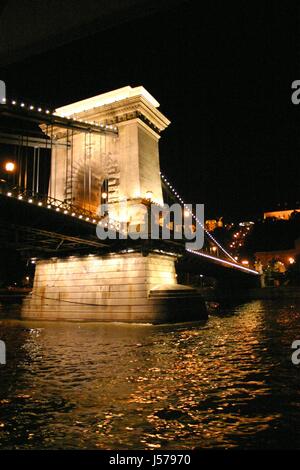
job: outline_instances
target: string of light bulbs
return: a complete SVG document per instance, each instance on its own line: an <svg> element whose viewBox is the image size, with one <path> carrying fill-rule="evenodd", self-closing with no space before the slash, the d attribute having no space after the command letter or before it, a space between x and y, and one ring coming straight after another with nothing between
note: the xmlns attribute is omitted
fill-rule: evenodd
<svg viewBox="0 0 300 470"><path fill-rule="evenodd" d="M166 184L175 196L184 207L192 216L192 217L205 232L210 239L236 264L238 264L237 262L222 246L205 228L204 226L195 214L191 211L178 192L170 183L166 177L160 172L161 177L162 179Z"/></svg>
<svg viewBox="0 0 300 470"><path fill-rule="evenodd" d="M48 109L44 109L38 106L34 106L33 104L25 104L24 100L19 103L15 100L8 101L5 97L1 99L0 104L10 104L17 107L18 106L21 108L34 112L42 113L68 119L74 121L74 123L79 122L77 123L82 123L91 125L102 128L102 129L111 130L116 132L117 131L117 127L112 125L108 125L96 122L97 121L90 121L79 118L77 119L71 116L67 116L60 114L56 113L55 111L51 111Z"/></svg>
<svg viewBox="0 0 300 470"><path fill-rule="evenodd" d="M46 201L41 201L39 197L31 196L28 197L22 194L14 194L13 191L7 191L6 196L10 197L14 197L20 201L31 204L46 208L49 210L51 209L57 212L61 212L65 215L75 217L84 221L89 222L95 224L99 223L99 219L93 218L93 216L89 216L77 210L76 212L72 211L72 207L68 210L63 208L56 205L57 203L61 203L62 201L57 200L55 204L55 202L50 203Z"/></svg>
<svg viewBox="0 0 300 470"><path fill-rule="evenodd" d="M208 254L202 252L198 252L190 249L185 250L187 251L198 256L201 256L206 258L211 259L223 264L234 267L234 268L239 269L243 271L258 275L259 273L253 269L247 268L235 262L235 263L225 260L218 258Z"/></svg>

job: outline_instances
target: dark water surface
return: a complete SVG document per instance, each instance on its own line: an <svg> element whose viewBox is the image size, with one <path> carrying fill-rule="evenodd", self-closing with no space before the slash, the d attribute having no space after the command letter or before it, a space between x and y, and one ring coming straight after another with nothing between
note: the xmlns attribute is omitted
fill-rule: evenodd
<svg viewBox="0 0 300 470"><path fill-rule="evenodd" d="M206 323L157 326L112 324L21 321L4 319L0 320L0 339L5 340L7 347L7 366L0 366L0 449L143 449L244 448L300 448L300 367L291 363L291 343L300 337L300 306L290 303L255 301L229 310L217 316L211 316Z"/></svg>

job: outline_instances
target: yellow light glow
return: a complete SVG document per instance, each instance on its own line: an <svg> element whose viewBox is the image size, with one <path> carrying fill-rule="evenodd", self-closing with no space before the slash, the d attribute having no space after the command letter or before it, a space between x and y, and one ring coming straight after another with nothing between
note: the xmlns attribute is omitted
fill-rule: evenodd
<svg viewBox="0 0 300 470"><path fill-rule="evenodd" d="M133 197L135 198L139 198L141 197L141 193L140 190L135 190L133 193ZM122 198L119 199L122 200Z"/></svg>
<svg viewBox="0 0 300 470"><path fill-rule="evenodd" d="M295 263L295 259L292 257L291 256L288 260L290 264L294 264Z"/></svg>
<svg viewBox="0 0 300 470"><path fill-rule="evenodd" d="M151 200L152 200L153 194L153 192L151 191L147 191L146 194L146 199Z"/></svg>
<svg viewBox="0 0 300 470"><path fill-rule="evenodd" d="M10 161L11 162L6 162L5 166L5 170L8 172L13 172L15 169L15 163L14 163Z"/></svg>
<svg viewBox="0 0 300 470"><path fill-rule="evenodd" d="M249 265L249 261L247 260L242 260L241 264L242 263L244 265Z"/></svg>
<svg viewBox="0 0 300 470"><path fill-rule="evenodd" d="M108 195L107 192L103 192L102 195L102 199L106 199Z"/></svg>

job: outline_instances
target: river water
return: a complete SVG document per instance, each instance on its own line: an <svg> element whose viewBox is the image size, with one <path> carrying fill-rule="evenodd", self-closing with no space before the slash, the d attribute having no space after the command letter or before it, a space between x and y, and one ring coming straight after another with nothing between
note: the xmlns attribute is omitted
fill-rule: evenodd
<svg viewBox="0 0 300 470"><path fill-rule="evenodd" d="M291 359L291 343L300 337L300 305L290 302L255 301L211 315L207 322L201 323L156 326L115 324L23 321L4 318L0 321L0 339L7 343L7 365L0 365L0 449L155 449L246 448L300 448L300 366L293 365Z"/></svg>

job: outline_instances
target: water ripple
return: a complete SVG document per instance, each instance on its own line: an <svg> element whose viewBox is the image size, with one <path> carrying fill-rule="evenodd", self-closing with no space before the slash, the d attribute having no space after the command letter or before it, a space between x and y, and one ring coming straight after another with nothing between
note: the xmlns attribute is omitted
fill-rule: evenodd
<svg viewBox="0 0 300 470"><path fill-rule="evenodd" d="M160 449L227 448L278 448L299 447L300 431L298 424L300 414L299 369L291 363L291 343L297 336L300 324L300 307L286 304L280 305L270 302L251 302L210 318L206 324L195 324L155 326L100 324L92 323L32 322L3 319L0 324L0 336L7 344L7 365L0 368L0 445L2 449Z"/></svg>

